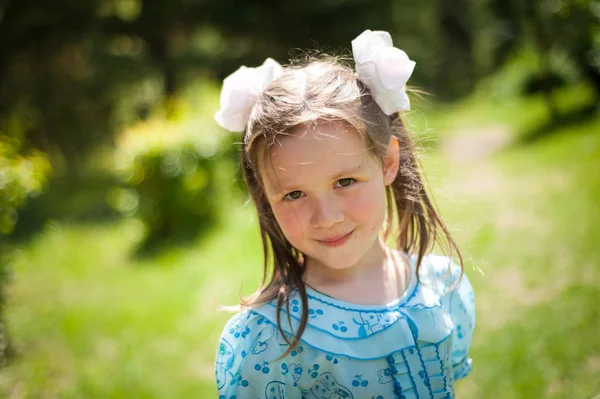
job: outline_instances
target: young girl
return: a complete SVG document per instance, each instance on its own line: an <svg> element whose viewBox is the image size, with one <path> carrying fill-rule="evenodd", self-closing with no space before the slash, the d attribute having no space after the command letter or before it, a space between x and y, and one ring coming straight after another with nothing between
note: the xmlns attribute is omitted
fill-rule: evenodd
<svg viewBox="0 0 600 399"><path fill-rule="evenodd" d="M405 85L415 65L402 50L394 48L389 33L366 31L352 42L356 72L334 60L314 60L303 66L282 67L270 58L259 68L242 68L225 79L217 121L230 131L244 131L241 153L245 181L259 215L265 263L262 287L225 326L217 352L216 371L219 398L315 398L323 399L358 398L453 398L455 381L470 372L471 362L467 355L475 322L473 289L463 272L461 255L426 192L411 140L398 112L410 109ZM427 254L435 243L445 243L460 260L458 267L449 258ZM394 231L395 249L385 245Z"/></svg>

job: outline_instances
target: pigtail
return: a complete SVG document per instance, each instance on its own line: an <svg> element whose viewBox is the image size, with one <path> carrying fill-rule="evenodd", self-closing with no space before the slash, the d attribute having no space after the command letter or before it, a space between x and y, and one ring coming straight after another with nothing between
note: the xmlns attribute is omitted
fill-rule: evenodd
<svg viewBox="0 0 600 399"><path fill-rule="evenodd" d="M286 240L278 226L274 229L270 229L268 224L261 224L261 230L267 234L273 251L273 258L274 264L279 265L280 280L275 282L277 290L276 307L276 317L278 329L288 346L287 351L279 358L283 358L296 348L308 322L308 301L305 284L303 280L304 268L301 262L301 254ZM287 316L288 325L292 328L290 305L290 298L294 289L298 289L301 301L302 307L299 327L297 331L289 331L293 338L291 341L281 327L281 316L284 305Z"/></svg>
<svg viewBox="0 0 600 399"><path fill-rule="evenodd" d="M257 209L262 241L264 265L262 283L256 294L248 298L242 300L242 306L248 307L257 306L274 301L276 301L276 319L279 332L288 345L287 351L279 358L283 358L297 347L308 322L308 301L305 284L302 278L304 271L301 254L288 242L277 223L273 223L274 215L263 190L249 190L252 199ZM290 331L293 338L290 342L287 333L281 328L281 315L284 305L287 313L288 323L291 327L290 297L294 289L298 289L301 298L302 310L300 320L300 325L297 331ZM248 187L258 187L262 186L256 171L252 165L244 142L241 156L245 182ZM272 274L268 280L269 271L273 265Z"/></svg>
<svg viewBox="0 0 600 399"><path fill-rule="evenodd" d="M453 289L457 286L464 271L463 259L459 249L448 229L435 207L427 192L421 172L422 168L416 155L416 148L398 112L390 116L390 125L393 136L398 139L400 150L399 170L395 179L387 189L388 217L385 235L389 235L395 219L398 233L397 240L397 247L406 253L415 253L417 257L417 279L423 257L437 244L452 258L454 254L458 258L461 270L461 275L452 288Z"/></svg>

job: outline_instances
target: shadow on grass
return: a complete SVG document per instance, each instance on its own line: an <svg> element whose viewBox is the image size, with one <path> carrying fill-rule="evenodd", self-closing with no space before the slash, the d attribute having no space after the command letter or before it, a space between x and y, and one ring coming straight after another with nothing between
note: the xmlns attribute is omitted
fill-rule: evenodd
<svg viewBox="0 0 600 399"><path fill-rule="evenodd" d="M584 285L575 285L566 289L555 300L530 309L517 321L486 335L480 348L473 351L474 362L482 364L477 373L477 384L483 393L495 392L494 397L529 398L549 398L554 397L591 398L600 391L600 380L596 378L600 370L600 365L593 366L600 358L600 341L597 336L600 329L600 288Z"/></svg>
<svg viewBox="0 0 600 399"><path fill-rule="evenodd" d="M558 116L555 120L548 120L540 125L522 133L519 138L514 144L515 146L532 144L540 140L552 136L566 127L586 123L598 115L600 108L596 103L592 103L570 113Z"/></svg>
<svg viewBox="0 0 600 399"><path fill-rule="evenodd" d="M121 184L116 178L107 174L96 172L83 174L72 173L52 179L47 188L39 197L30 199L26 206L19 211L19 219L14 231L9 238L12 242L26 242L36 233L43 229L46 223L51 220L69 223L73 222L86 223L104 223L118 220L122 216L107 203L107 195L112 188Z"/></svg>
<svg viewBox="0 0 600 399"><path fill-rule="evenodd" d="M18 222L14 231L7 239L9 244L25 244L37 233L43 230L49 221L53 221L63 224L74 224L96 226L119 221L124 219L123 215L109 205L108 197L110 192L116 187L123 187L122 182L115 177L98 171L83 173L73 173L53 179L46 190L39 197L31 199L24 208L20 210ZM139 259L147 259L160 255L173 248L180 248L196 244L197 240L218 224L218 215L211 215L208 219L198 218L191 223L189 219L195 216L182 213L170 216L174 219L155 227L150 233L134 250L132 257Z"/></svg>
<svg viewBox="0 0 600 399"><path fill-rule="evenodd" d="M181 229L171 234L164 232L156 232L151 236L141 241L134 250L132 255L134 259L141 260L148 260L164 254L171 251L175 248L184 249L187 247L198 245L198 240L209 234L213 231L218 228L218 220L203 220L198 223L194 229Z"/></svg>

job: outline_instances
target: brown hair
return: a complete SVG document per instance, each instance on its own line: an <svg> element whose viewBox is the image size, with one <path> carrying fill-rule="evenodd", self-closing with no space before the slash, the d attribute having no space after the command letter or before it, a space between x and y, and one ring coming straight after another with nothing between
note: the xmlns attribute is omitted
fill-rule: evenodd
<svg viewBox="0 0 600 399"><path fill-rule="evenodd" d="M461 255L447 228L435 209L423 183L414 145L399 113L387 117L375 102L369 90L357 78L353 69L343 64L342 59L330 57L309 59L301 65L285 67L283 74L262 92L252 110L245 133L241 150L241 162L245 181L258 213L264 256L263 282L260 288L253 296L243 299L241 305L246 307L257 306L276 300L278 328L289 346L283 358L296 347L306 327L308 319L308 301L303 276L304 271L302 254L287 241L277 222L265 194L260 172L269 148L279 137L299 126L322 121L346 121L361 135L372 155L381 160L392 137L397 137L400 150L399 171L393 183L386 188L387 206L387 217L383 232L385 240L395 231L397 248L408 254L417 254L417 274L424 255L430 251L436 243L444 245L450 251L458 255L462 272L463 264ZM280 315L284 305L287 310L289 321L289 297L297 288L302 302L302 312L299 326L290 343L282 329Z"/></svg>

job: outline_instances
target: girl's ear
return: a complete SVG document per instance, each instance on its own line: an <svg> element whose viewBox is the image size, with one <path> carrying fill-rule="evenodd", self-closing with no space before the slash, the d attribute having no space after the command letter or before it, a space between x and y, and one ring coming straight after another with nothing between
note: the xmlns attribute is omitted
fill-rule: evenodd
<svg viewBox="0 0 600 399"><path fill-rule="evenodd" d="M398 139L394 136L392 136L389 143L385 154L383 160L383 166L384 182L385 186L391 185L396 178L398 172L399 166L399 155L400 157Z"/></svg>

